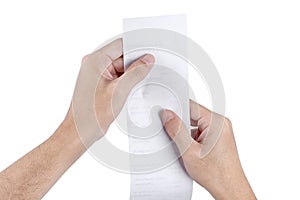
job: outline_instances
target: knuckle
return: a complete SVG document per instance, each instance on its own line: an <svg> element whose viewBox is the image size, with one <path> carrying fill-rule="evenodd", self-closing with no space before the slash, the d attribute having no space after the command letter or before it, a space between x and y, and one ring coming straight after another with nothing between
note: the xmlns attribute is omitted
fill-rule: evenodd
<svg viewBox="0 0 300 200"><path fill-rule="evenodd" d="M232 124L230 119L226 117L224 119L224 128L228 130L232 128Z"/></svg>
<svg viewBox="0 0 300 200"><path fill-rule="evenodd" d="M224 126L227 127L231 127L232 125L231 120L228 118L220 114L214 112L212 113L213 115L214 118L215 116L216 122L220 123L224 123Z"/></svg>
<svg viewBox="0 0 300 200"><path fill-rule="evenodd" d="M88 59L89 55L90 54L86 55L82 58L81 63L82 64Z"/></svg>

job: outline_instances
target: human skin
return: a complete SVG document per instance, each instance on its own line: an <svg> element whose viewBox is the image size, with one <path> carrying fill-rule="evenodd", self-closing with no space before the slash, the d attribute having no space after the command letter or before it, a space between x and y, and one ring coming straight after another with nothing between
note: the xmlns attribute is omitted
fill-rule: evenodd
<svg viewBox="0 0 300 200"><path fill-rule="evenodd" d="M98 50L84 57L82 61L79 77L84 69L88 68L90 73L97 73L101 74L97 87L95 98L95 108L97 115L97 119L103 130L98 133L86 132L78 135L74 121L73 115L72 104L65 118L54 134L50 136L47 140L31 151L0 173L0 199L41 199L64 173L87 149L92 144L103 136L114 119L110 104L112 96L116 95L120 98L119 105L114 106L120 109L132 87L144 78L151 69L155 58L151 55L145 55L131 64L124 74L124 70L122 54L122 40L118 39ZM120 82L127 87L114 95L115 88ZM79 80L79 84L86 84L84 83ZM88 76L93 74L84 74ZM81 140L85 141L84 145Z"/></svg>
<svg viewBox="0 0 300 200"><path fill-rule="evenodd" d="M206 189L216 199L221 200L225 199L234 200L254 200L256 198L245 175L240 162L230 120L222 116L211 111L195 102L190 99L190 117L191 115L190 125L194 127L190 133L181 120L175 113L169 110L163 110L160 114L165 129L169 136L173 139L182 155L182 159L187 172L195 181ZM216 143L208 154L203 157L202 152L207 144L203 142L204 138L199 136L206 133L208 138L216 134L220 134ZM216 121L211 121L213 117Z"/></svg>
<svg viewBox="0 0 300 200"><path fill-rule="evenodd" d="M84 57L81 64L81 69L78 78L77 84L86 84L85 79L80 79L81 75L85 72L87 77L92 76L94 72L100 75L95 95L95 109L98 122L101 128L100 132L86 132L79 135L74 120L73 110L71 105L65 118L55 132L44 142L0 173L0 195L1 199L41 199L72 164L96 141L103 137L116 116L122 107L132 87L144 78L151 69L155 60L153 56L148 54L133 62L125 72L123 64L122 40L119 39ZM161 112L163 123L170 137L174 139L179 148L184 140L192 143L190 147L184 152L182 156L186 170L193 179L205 188L217 199L256 199L241 167L236 148L230 122L226 119L221 136L211 152L204 158L199 157L202 147L198 138L210 125L210 118L213 113L201 106L191 101L191 118L192 125L199 125L196 131L192 131L193 138L191 138L187 129L181 126L182 122L172 111L165 111ZM119 100L112 111L111 106L112 98L117 98ZM121 85L122 89L117 90ZM176 140L176 135L179 136Z"/></svg>

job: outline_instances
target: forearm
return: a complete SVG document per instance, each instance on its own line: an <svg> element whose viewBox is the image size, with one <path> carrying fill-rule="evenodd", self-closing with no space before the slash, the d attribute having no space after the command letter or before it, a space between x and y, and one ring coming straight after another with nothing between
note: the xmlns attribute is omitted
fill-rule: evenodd
<svg viewBox="0 0 300 200"><path fill-rule="evenodd" d="M239 199L248 200L256 200L255 194L254 193L247 179L241 166L239 167L233 167L229 169L223 173L218 177L222 177L215 184L211 186L211 190L209 191L216 200L228 200L226 199L235 200L241 200Z"/></svg>
<svg viewBox="0 0 300 200"><path fill-rule="evenodd" d="M0 197L6 199L41 199L70 166L84 153L86 149L82 144L71 120L66 119L51 137L3 171L0 175Z"/></svg>
<svg viewBox="0 0 300 200"><path fill-rule="evenodd" d="M234 182L236 182L234 186L222 186L223 188L217 192L211 194L217 200L237 200L241 199L246 200L256 200L255 194L254 193L251 188L251 187L246 179L242 179L244 180L236 181Z"/></svg>

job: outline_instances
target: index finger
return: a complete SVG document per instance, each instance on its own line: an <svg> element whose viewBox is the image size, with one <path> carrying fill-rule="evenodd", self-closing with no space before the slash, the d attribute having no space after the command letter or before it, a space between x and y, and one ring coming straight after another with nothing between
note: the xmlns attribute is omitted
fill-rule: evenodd
<svg viewBox="0 0 300 200"><path fill-rule="evenodd" d="M117 39L97 50L91 54L89 55L100 61L102 67L106 68L110 66L113 62L122 56L123 52L123 45L122 38L119 38Z"/></svg>
<svg viewBox="0 0 300 200"><path fill-rule="evenodd" d="M211 111L205 107L190 99L190 124L193 126L197 126L199 125L199 121L203 121L208 122L211 120L211 115L212 111Z"/></svg>

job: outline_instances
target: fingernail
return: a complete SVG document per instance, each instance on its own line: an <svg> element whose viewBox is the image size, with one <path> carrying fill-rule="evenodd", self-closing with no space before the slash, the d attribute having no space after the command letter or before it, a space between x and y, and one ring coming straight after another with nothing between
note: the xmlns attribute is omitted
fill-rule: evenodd
<svg viewBox="0 0 300 200"><path fill-rule="evenodd" d="M146 64L150 66L151 65L153 65L154 61L154 56L150 54L146 54L145 56L141 58L141 62L142 61Z"/></svg>
<svg viewBox="0 0 300 200"><path fill-rule="evenodd" d="M167 110L163 110L160 112L160 116L163 124L164 125L174 117L172 112Z"/></svg>

